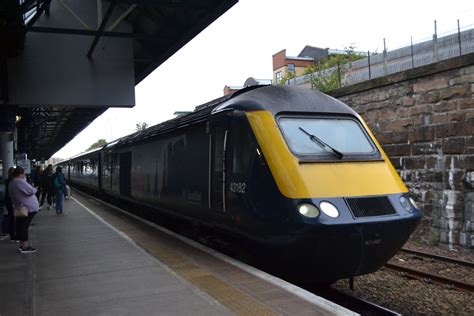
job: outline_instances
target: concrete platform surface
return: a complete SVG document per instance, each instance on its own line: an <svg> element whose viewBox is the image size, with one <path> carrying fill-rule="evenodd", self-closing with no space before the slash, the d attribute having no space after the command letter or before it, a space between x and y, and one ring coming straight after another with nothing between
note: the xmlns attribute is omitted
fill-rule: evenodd
<svg viewBox="0 0 474 316"><path fill-rule="evenodd" d="M121 236L94 217L72 200L67 200L66 205L66 215L58 218L52 210L43 210L34 218L30 233L31 244L39 250L33 254L21 254L17 252L18 244L11 243L7 240L0 241L0 316L27 315L189 315L224 315L231 314L227 308L176 275L155 258Z"/></svg>
<svg viewBox="0 0 474 316"><path fill-rule="evenodd" d="M16 251L19 245L0 240L0 316L21 315L191 315L349 315L353 313L341 307L244 264L237 262L208 248L154 225L120 212L117 208L76 191L72 199L65 201L65 215L58 218L52 210L43 210L34 218L30 233L31 244L39 250L33 254L21 254Z"/></svg>

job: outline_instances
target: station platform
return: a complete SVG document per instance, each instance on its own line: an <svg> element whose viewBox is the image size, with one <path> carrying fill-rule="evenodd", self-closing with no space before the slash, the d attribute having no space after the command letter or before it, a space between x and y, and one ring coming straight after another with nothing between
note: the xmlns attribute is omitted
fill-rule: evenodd
<svg viewBox="0 0 474 316"><path fill-rule="evenodd" d="M58 218L53 210L44 209L34 219L30 231L30 243L39 250L32 254L22 254L17 251L18 245L7 240L0 241L0 315L212 315L354 315L349 310L221 254L160 227L124 213L115 207L74 191L73 197L65 202L65 215Z"/></svg>

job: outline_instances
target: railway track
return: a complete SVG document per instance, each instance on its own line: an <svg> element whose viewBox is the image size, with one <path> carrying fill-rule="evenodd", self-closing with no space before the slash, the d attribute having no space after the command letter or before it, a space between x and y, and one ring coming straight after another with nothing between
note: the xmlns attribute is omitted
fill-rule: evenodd
<svg viewBox="0 0 474 316"><path fill-rule="evenodd" d="M474 262L464 261L466 260L461 260L449 257L433 254L421 251L414 250L406 248L401 248L400 252L408 254L410 254L422 257L427 257L435 260L444 262L448 263L452 263L467 267L472 268L474 269Z"/></svg>
<svg viewBox="0 0 474 316"><path fill-rule="evenodd" d="M417 269L403 265L390 262L385 263L385 269L397 272L399 272L408 277L420 280L427 282L431 282L447 286L448 287L468 292L474 292L474 284L462 281L462 280L445 277L437 274ZM466 261L419 251L403 248L400 252L413 255L424 258L428 258L436 261L453 264L474 269L474 263Z"/></svg>
<svg viewBox="0 0 474 316"><path fill-rule="evenodd" d="M322 289L310 290L315 294L333 302L357 313L361 315L367 316L376 315L390 316L395 315L402 315L399 313L391 310L376 304L340 291L333 288L326 288Z"/></svg>

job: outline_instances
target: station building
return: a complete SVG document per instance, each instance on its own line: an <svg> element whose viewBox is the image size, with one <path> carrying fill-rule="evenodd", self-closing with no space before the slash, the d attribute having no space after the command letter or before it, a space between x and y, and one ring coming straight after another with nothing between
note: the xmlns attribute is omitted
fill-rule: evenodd
<svg viewBox="0 0 474 316"><path fill-rule="evenodd" d="M297 77L301 76L305 74L305 69L312 66L319 61L332 55L337 54L345 54L345 52L343 51L326 48L320 48L306 45L300 53L296 56L286 56L286 48L276 53L272 56L273 66L273 82L276 84L280 83L283 78L287 77L291 74Z"/></svg>

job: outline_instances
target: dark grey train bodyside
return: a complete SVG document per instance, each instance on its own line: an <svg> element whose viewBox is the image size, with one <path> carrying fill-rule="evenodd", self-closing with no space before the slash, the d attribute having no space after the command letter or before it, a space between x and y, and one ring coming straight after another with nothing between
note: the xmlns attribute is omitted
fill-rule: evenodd
<svg viewBox="0 0 474 316"><path fill-rule="evenodd" d="M240 220L235 206L247 207L251 205L242 195L243 190L247 190L252 195L250 175L256 166L264 166L264 159L256 153L258 147L243 113L225 111L210 118L211 106L203 118L199 117L186 121L179 127L174 126L168 131L159 131L155 136L152 130L136 133L109 144L101 148L79 155L61 163L64 167L67 179L71 184L119 199L129 201L162 211L170 212L179 217L202 222L210 225L233 229L236 221ZM223 179L222 172L226 168L226 182L235 184L232 190L223 190ZM226 161L222 151L224 140L226 144ZM244 189L240 184L247 183Z"/></svg>

